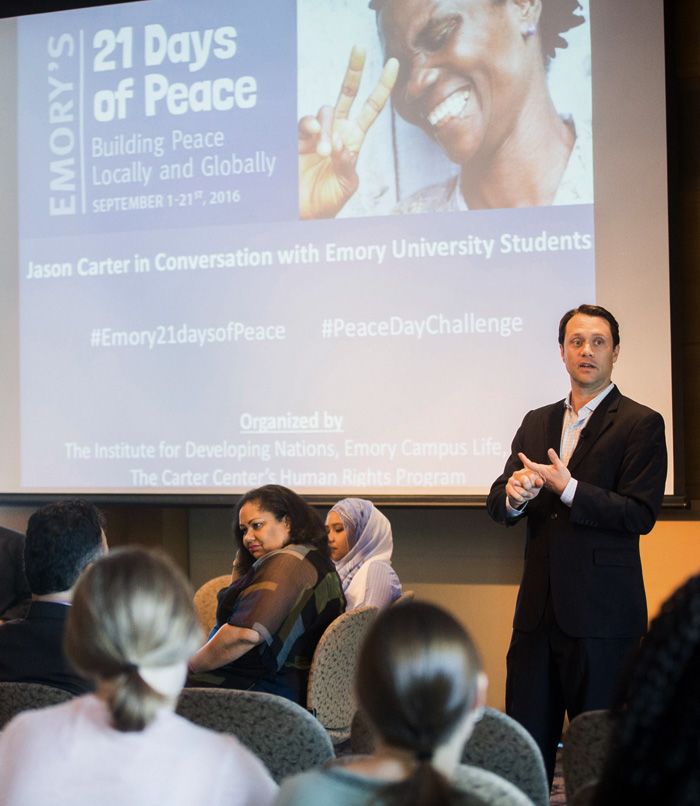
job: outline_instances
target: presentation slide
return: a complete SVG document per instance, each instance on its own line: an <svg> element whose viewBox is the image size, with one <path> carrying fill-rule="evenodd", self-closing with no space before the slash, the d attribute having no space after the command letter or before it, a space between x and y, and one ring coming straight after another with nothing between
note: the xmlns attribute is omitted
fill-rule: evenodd
<svg viewBox="0 0 700 806"><path fill-rule="evenodd" d="M620 365L635 363L625 300L639 292L616 279L620 270L640 284L620 247L630 236L601 166L616 155L603 135L616 113L599 106L595 90L612 58L594 33L605 28L605 3L432 3L410 0L410 13L389 0L276 0L156 0L0 21L4 74L17 76L4 96L3 175L16 191L3 231L4 335L0 366L17 387L3 404L0 488L4 493L231 494L272 482L306 493L429 497L482 495L500 472L524 412L565 396L568 386L555 337L562 312L584 302L600 302L620 316L623 337ZM632 376L622 391L666 413L670 439L670 360L648 394ZM662 300L652 325L662 337L661 361L670 353L667 301ZM652 296L668 285L668 259L656 267ZM598 228L606 246L615 214L617 245L599 251ZM665 211L665 185L656 188L657 201ZM663 249L666 224L654 224Z"/></svg>

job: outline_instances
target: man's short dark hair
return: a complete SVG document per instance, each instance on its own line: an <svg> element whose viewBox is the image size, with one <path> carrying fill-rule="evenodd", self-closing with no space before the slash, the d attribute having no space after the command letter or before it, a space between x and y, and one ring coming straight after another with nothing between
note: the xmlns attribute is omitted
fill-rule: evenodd
<svg viewBox="0 0 700 806"><path fill-rule="evenodd" d="M94 505L82 499L70 499L49 504L40 508L30 517L27 528L24 551L25 572L31 592L35 595L44 595L71 589L83 569L101 554L104 517Z"/></svg>
<svg viewBox="0 0 700 806"><path fill-rule="evenodd" d="M572 317L578 314L589 316L602 318L606 320L609 324L613 341L613 348L619 345L620 341L619 328L618 322L613 315L606 309L600 306L588 304L584 304L570 310L564 314L559 323L558 339L560 346L564 344L566 326Z"/></svg>

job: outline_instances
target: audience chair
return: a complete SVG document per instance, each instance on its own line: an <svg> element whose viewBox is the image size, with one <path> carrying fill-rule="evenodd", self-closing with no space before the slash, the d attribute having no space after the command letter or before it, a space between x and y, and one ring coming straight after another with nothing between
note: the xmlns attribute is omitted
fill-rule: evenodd
<svg viewBox="0 0 700 806"><path fill-rule="evenodd" d="M207 636L209 635L216 622L217 594L222 588L228 587L231 583L231 574L215 577L202 584L194 594L193 603L200 622Z"/></svg>
<svg viewBox="0 0 700 806"><path fill-rule="evenodd" d="M391 605L397 605L412 601L415 599L415 592L412 590L404 590L401 594Z"/></svg>
<svg viewBox="0 0 700 806"><path fill-rule="evenodd" d="M475 795L482 803L487 803L491 806L532 806L533 802L525 793L511 782L496 774L485 769L464 764L459 764L452 782L456 788L470 795Z"/></svg>
<svg viewBox="0 0 700 806"><path fill-rule="evenodd" d="M322 725L300 705L287 699L269 693L210 688L186 688L181 693L176 712L198 725L223 733L231 734L262 760L278 784L283 778L323 764L334 757L333 747Z"/></svg>
<svg viewBox="0 0 700 806"><path fill-rule="evenodd" d="M72 699L73 695L65 690L37 683L21 682L0 682L0 730L16 715L23 711L55 705Z"/></svg>
<svg viewBox="0 0 700 806"><path fill-rule="evenodd" d="M330 624L322 636L314 653L310 669L307 693L307 707L326 729L334 745L339 745L350 737L352 719L356 709L356 703L353 684L360 646L368 629L377 613L377 608L373 606L364 606L341 615Z"/></svg>
<svg viewBox="0 0 700 806"><path fill-rule="evenodd" d="M353 716L351 724L350 746L352 755L369 755L376 749L377 741L368 718L362 710L358 709Z"/></svg>
<svg viewBox="0 0 700 806"><path fill-rule="evenodd" d="M607 757L612 729L612 721L608 710L593 710L580 714L572 720L564 736L562 762L567 802L572 802L577 791L600 778Z"/></svg>
<svg viewBox="0 0 700 806"><path fill-rule="evenodd" d="M484 769L508 780L522 791L538 806L546 806L549 802L549 787L543 759L538 746L528 731L521 725L503 712L486 706L465 746L462 757L462 763Z"/></svg>
<svg viewBox="0 0 700 806"><path fill-rule="evenodd" d="M546 806L549 802L549 789L543 760L538 747L530 735L519 723L496 709L486 707L465 746L462 757L462 763L494 774L508 781L519 789L537 806ZM353 718L351 734L351 747L353 754L368 754L374 751L376 743L369 721L362 711L358 711Z"/></svg>

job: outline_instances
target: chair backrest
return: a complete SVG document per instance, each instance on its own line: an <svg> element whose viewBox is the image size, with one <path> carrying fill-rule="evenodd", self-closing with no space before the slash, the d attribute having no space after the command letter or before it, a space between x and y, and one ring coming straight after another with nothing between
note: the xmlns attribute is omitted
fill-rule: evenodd
<svg viewBox="0 0 700 806"><path fill-rule="evenodd" d="M73 695L67 691L42 684L25 682L0 682L0 730L16 715L23 711L51 706L72 699Z"/></svg>
<svg viewBox="0 0 700 806"><path fill-rule="evenodd" d="M533 802L522 790L506 779L482 768L463 764L459 764L452 782L456 788L470 795L475 795L482 801L490 806L532 806Z"/></svg>
<svg viewBox="0 0 700 806"><path fill-rule="evenodd" d="M177 708L178 713L198 725L223 733L231 734L262 760L278 784L283 778L323 764L334 756L332 744L322 725L299 704L269 693L210 688L186 688L181 693Z"/></svg>
<svg viewBox="0 0 700 806"><path fill-rule="evenodd" d="M363 710L359 709L354 714L351 724L350 746L353 755L367 755L373 753L377 745L377 740L370 723Z"/></svg>
<svg viewBox="0 0 700 806"><path fill-rule="evenodd" d="M562 760L567 800L572 800L575 793L584 786L600 779L607 758L612 730L612 721L608 710L592 710L578 715L571 722L564 736Z"/></svg>
<svg viewBox="0 0 700 806"><path fill-rule="evenodd" d="M483 712L465 746L462 757L462 763L489 771L509 781L528 796L530 800L539 806L546 806L549 802L549 786L542 756L537 744L527 730L512 718L494 708L486 707Z"/></svg>
<svg viewBox="0 0 700 806"><path fill-rule="evenodd" d="M228 587L231 583L231 574L215 577L202 584L197 590L194 595L193 601L196 612L200 622L207 635L210 633L216 622L217 594L222 588Z"/></svg>
<svg viewBox="0 0 700 806"><path fill-rule="evenodd" d="M401 594L391 605L399 605L411 601L415 600L415 592L412 590L404 590Z"/></svg>
<svg viewBox="0 0 700 806"><path fill-rule="evenodd" d="M519 723L496 709L486 707L463 750L462 763L494 774L510 782L538 806L546 806L549 802L549 789L544 765L540 750L531 736ZM352 721L351 746L353 754L369 754L375 750L376 742L370 723L362 711L358 710Z"/></svg>
<svg viewBox="0 0 700 806"><path fill-rule="evenodd" d="M322 636L314 653L310 669L307 693L307 707L318 719L328 732L334 745L349 739L352 719L356 709L356 703L353 684L360 646L369 627L377 614L377 608L373 606L364 606L341 615L330 624Z"/></svg>

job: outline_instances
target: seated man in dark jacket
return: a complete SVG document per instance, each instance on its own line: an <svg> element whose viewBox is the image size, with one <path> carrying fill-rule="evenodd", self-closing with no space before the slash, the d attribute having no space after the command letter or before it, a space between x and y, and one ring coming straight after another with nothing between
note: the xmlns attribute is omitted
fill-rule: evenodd
<svg viewBox="0 0 700 806"><path fill-rule="evenodd" d="M77 695L91 690L92 685L81 677L70 667L63 653L63 634L74 586L83 569L107 550L103 517L92 504L81 500L67 500L44 506L32 515L28 524L24 548L24 563L26 576L32 596L29 610L25 618L8 621L0 625L0 682L35 682L63 689Z"/></svg>
<svg viewBox="0 0 700 806"><path fill-rule="evenodd" d="M24 543L24 536L20 533L4 527L0 527L0 622L26 615L31 594L28 587L24 571L23 557Z"/></svg>

